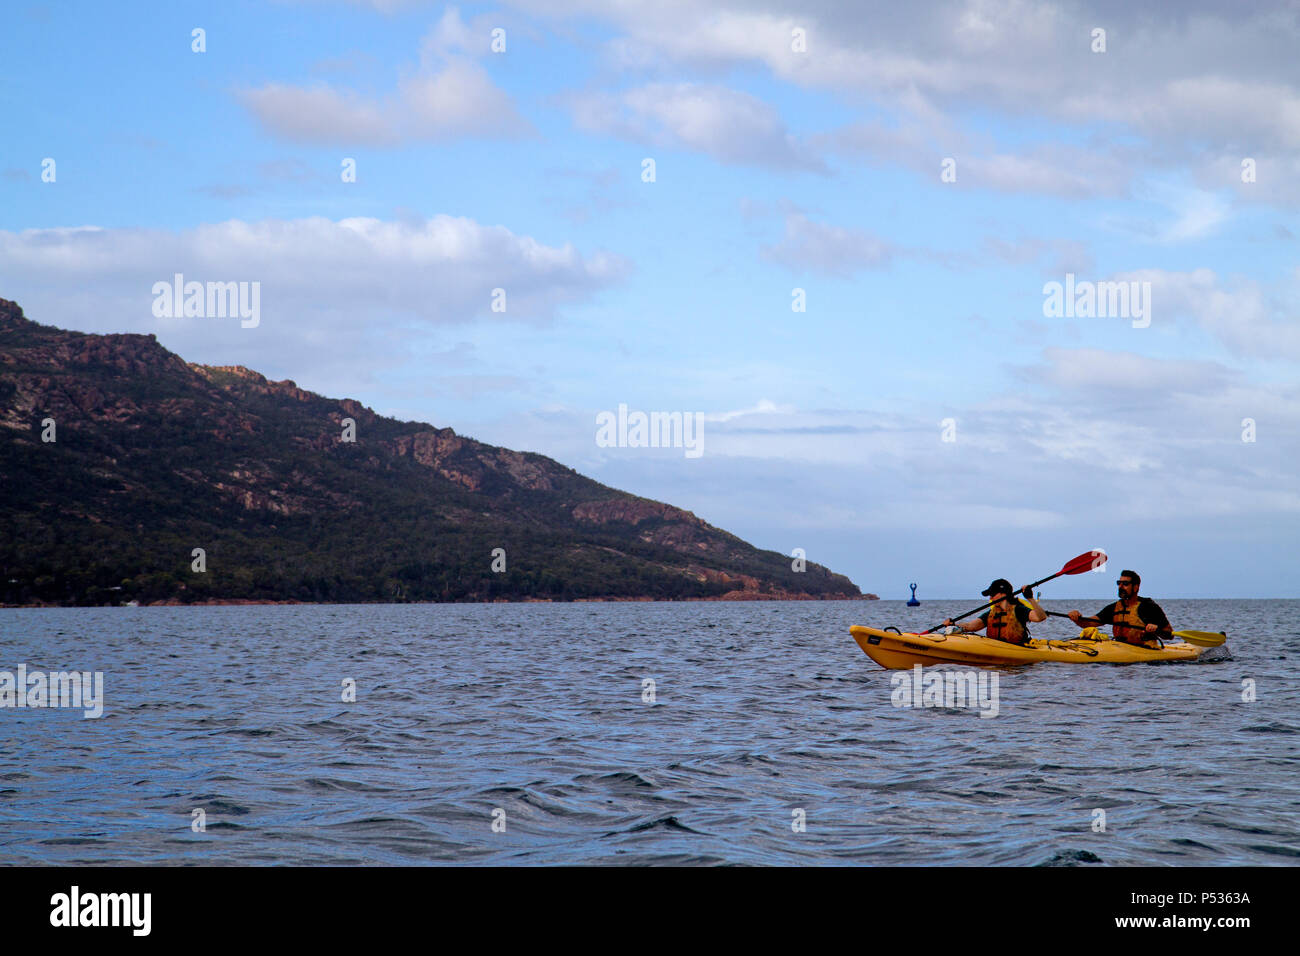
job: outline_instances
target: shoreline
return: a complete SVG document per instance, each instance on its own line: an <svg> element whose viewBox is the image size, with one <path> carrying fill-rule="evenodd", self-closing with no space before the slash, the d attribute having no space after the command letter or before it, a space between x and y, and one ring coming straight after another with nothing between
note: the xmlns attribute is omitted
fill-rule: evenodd
<svg viewBox="0 0 1300 956"><path fill-rule="evenodd" d="M853 595L763 594L755 592L735 591L721 595L704 597L664 598L646 596L582 597L569 600L531 597L514 599L498 598L491 600L431 601L318 602L293 599L206 599L189 603L174 599L135 604L89 605L40 603L28 604L0 604L0 609L114 608L129 609L141 607L191 607L288 605L341 606L439 605L484 604L508 604L645 603L738 602L797 601L872 601L881 600L875 594Z"/></svg>
<svg viewBox="0 0 1300 956"><path fill-rule="evenodd" d="M197 602L161 601L135 605L86 605L41 603L31 604L0 604L0 610L15 609L44 609L162 607L194 607L278 605L333 606L445 605L496 604L636 603L759 602L784 601L816 601L839 602L881 601L905 604L906 597L883 599L871 594L856 596L820 596L758 595L748 592L731 592L723 596L682 598L632 597L576 598L569 601L547 598L496 599L489 601L431 601L317 602L296 600L244 599L211 599ZM1166 597L1164 601L1294 601L1300 598ZM1042 599L1043 604L1074 605L1111 602L1112 596ZM931 598L921 605L970 601L969 597L956 598Z"/></svg>

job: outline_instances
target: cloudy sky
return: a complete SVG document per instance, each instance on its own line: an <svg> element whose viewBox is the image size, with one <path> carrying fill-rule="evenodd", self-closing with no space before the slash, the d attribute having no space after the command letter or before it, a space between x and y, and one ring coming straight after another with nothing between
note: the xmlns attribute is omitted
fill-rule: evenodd
<svg viewBox="0 0 1300 956"><path fill-rule="evenodd" d="M10 5L0 46L0 291L40 322L87 331L150 332L190 361L237 365L497 444L545 453L605 483L687 508L767 549L804 551L881 596L976 596L994 575L1025 583L1091 547L1111 553L1109 572L1054 582L1047 597L1109 596L1114 570L1136 568L1150 596L1300 597L1300 386L1300 4L1045 2L832 3L561 0L458 6L409 0L39 5ZM154 317L152 285L178 273L188 280L260 282L262 320ZM619 408L704 414L704 453L597 445L595 415ZM1149 315L1047 314L1045 284L1127 282L1150 290Z"/></svg>

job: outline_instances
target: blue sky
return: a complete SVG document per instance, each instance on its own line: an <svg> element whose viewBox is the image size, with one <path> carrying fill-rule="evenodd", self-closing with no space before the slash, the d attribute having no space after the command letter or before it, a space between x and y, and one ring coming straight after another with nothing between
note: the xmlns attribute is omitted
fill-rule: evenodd
<svg viewBox="0 0 1300 956"><path fill-rule="evenodd" d="M1134 14L1122 3L947 2L906 5L630 2L614 5L567 0L495 5L305 0L267 3L14 5L1 40L0 291L38 321L88 331L149 332L190 361L237 365L497 444L545 453L605 483L684 507L762 547L806 553L880 595L976 596L993 575L1028 581L1095 546L1142 573L1152 596L1298 596L1296 459L1300 444L1297 211L1300 206L1300 15L1294 5L1185 4L1172 14ZM179 272L196 281L260 281L262 321L154 318L152 284ZM619 407L705 414L704 454L596 445L595 415ZM1045 317L1043 285L1078 280L1150 282L1152 317ZM1047 596L1108 596L1109 574L1057 581ZM492 289L506 289L506 312L490 310ZM807 311L791 311L792 289L805 290ZM357 182L340 179L346 158L356 160ZM192 29L205 30L206 51L192 51ZM944 159L955 160L956 182L941 180ZM491 51L492 30L504 30L505 51Z"/></svg>

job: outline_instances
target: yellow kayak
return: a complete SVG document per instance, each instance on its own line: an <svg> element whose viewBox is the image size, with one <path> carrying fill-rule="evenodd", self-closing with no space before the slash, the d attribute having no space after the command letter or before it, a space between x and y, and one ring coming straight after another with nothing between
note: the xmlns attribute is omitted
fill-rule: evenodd
<svg viewBox="0 0 1300 956"><path fill-rule="evenodd" d="M853 638L871 659L886 669L908 669L917 664L955 663L976 666L1014 666L1046 661L1070 663L1110 663L1115 664L1196 660L1207 648L1187 643L1168 643L1161 649L1151 649L1114 640L1081 637L1063 641L1031 639L1023 647L972 633L950 635L901 633L854 625L850 629Z"/></svg>

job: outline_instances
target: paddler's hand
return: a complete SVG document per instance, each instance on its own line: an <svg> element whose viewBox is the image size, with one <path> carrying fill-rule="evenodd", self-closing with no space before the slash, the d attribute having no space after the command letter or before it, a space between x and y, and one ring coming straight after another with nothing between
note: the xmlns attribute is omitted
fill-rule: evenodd
<svg viewBox="0 0 1300 956"><path fill-rule="evenodd" d="M950 618L945 620L941 626L954 626L954 621Z"/></svg>
<svg viewBox="0 0 1300 956"><path fill-rule="evenodd" d="M1077 625L1079 624L1082 616L1080 612L1076 610L1070 610L1067 615L1072 622Z"/></svg>
<svg viewBox="0 0 1300 956"><path fill-rule="evenodd" d="M1155 633L1160 628L1155 624L1147 624L1145 627L1145 631L1148 633Z"/></svg>

